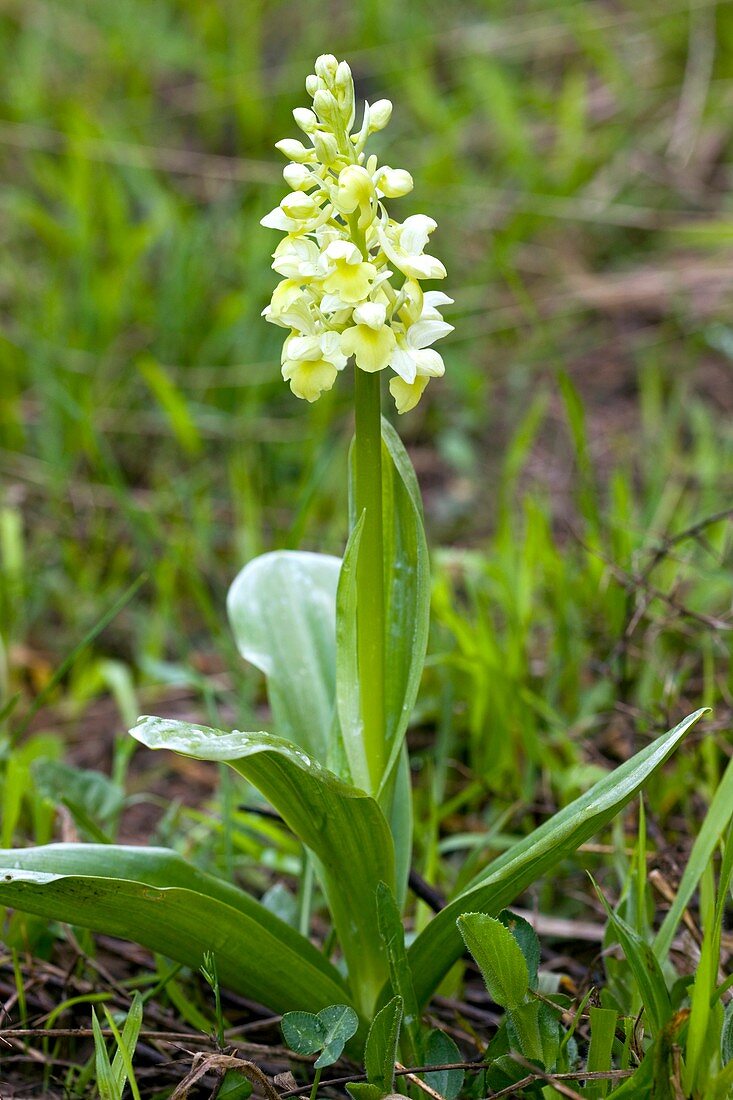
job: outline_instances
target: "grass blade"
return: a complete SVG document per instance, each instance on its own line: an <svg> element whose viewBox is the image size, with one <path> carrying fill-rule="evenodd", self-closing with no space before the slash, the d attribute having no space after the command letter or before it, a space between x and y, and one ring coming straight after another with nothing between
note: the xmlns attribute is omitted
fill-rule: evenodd
<svg viewBox="0 0 733 1100"><path fill-rule="evenodd" d="M689 902L733 814L733 759L728 764L716 791L691 851L673 903L668 911L656 936L653 947L655 955L661 962L666 958L678 925Z"/></svg>

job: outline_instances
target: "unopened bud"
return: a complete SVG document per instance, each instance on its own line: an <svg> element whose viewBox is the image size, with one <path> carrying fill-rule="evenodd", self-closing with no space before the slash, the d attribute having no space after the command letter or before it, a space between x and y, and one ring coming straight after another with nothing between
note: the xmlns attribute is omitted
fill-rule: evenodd
<svg viewBox="0 0 733 1100"><path fill-rule="evenodd" d="M312 98L319 89L319 88L323 87L323 84L316 75L309 75L306 79L305 86L307 92Z"/></svg>
<svg viewBox="0 0 733 1100"><path fill-rule="evenodd" d="M280 206L284 213L289 217L298 220L302 220L310 217L317 211L317 204L312 196L300 191L296 191L284 197L281 201Z"/></svg>
<svg viewBox="0 0 733 1100"><path fill-rule="evenodd" d="M322 122L328 125L338 124L340 120L340 114L337 102L332 92L325 90L318 90L314 96L313 105L315 111Z"/></svg>
<svg viewBox="0 0 733 1100"><path fill-rule="evenodd" d="M387 99L381 99L369 107L369 129L371 133L377 132L383 129L389 122L392 112L392 103Z"/></svg>
<svg viewBox="0 0 733 1100"><path fill-rule="evenodd" d="M289 159L297 163L303 163L313 160L314 156L313 150L305 147L302 142L296 139L283 139L275 143L275 147Z"/></svg>
<svg viewBox="0 0 733 1100"><path fill-rule="evenodd" d="M299 128L306 134L311 134L316 128L318 124L318 120L314 112L307 108L297 108L292 112L295 121Z"/></svg>
<svg viewBox="0 0 733 1100"><path fill-rule="evenodd" d="M403 169L392 169L385 165L377 185L385 197L390 198L395 198L403 196L412 191L414 184L410 173Z"/></svg>
<svg viewBox="0 0 733 1100"><path fill-rule="evenodd" d="M312 180L312 174L303 164L295 163L289 163L283 170L283 177L290 187L294 190L301 190L307 188Z"/></svg>
<svg viewBox="0 0 733 1100"><path fill-rule="evenodd" d="M325 54L318 57L315 63L315 74L319 77L329 86L334 82L338 68L338 62L335 56L329 54Z"/></svg>
<svg viewBox="0 0 733 1100"><path fill-rule="evenodd" d="M341 61L338 65L335 78L335 86L337 91L343 91L353 85L353 79L350 67L346 61Z"/></svg>
<svg viewBox="0 0 733 1100"><path fill-rule="evenodd" d="M347 63L344 61L339 63L334 84L334 95L348 130L353 125L355 113L355 98L353 77L350 68Z"/></svg>
<svg viewBox="0 0 733 1100"><path fill-rule="evenodd" d="M339 148L335 137L330 131L325 131L317 130L312 136L316 155L320 163L328 167L336 161L339 155Z"/></svg>

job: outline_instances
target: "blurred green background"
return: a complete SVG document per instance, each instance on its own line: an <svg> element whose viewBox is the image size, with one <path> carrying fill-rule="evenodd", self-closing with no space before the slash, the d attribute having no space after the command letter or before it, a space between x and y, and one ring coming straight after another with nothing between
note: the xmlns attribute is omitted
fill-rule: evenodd
<svg viewBox="0 0 733 1100"><path fill-rule="evenodd" d="M374 142L381 159L412 171L416 190L395 205L396 217L426 211L439 221L433 250L446 262L454 332L443 346L448 371L415 412L398 421L423 485L433 545L469 548L436 555L436 630L425 717L457 709L478 747L488 724L533 757L537 731L583 724L616 704L666 718L687 690L695 703L730 697L731 528L724 518L656 556L661 540L729 507L733 488L732 151L733 7L729 2L443 2L277 3L260 0L6 0L0 5L2 266L0 277L0 632L7 652L6 691L33 695L141 572L147 582L81 654L51 700L75 709L112 687L126 717L135 687L181 669L222 674L236 666L223 615L225 589L244 560L265 549L296 545L340 553L345 533L345 455L351 428L348 378L312 407L295 400L279 378L279 333L259 317L275 281L268 259L279 238L258 223L284 191L275 140L296 134L290 111L305 102L304 80L322 51L349 59L360 97L393 99L393 122Z"/></svg>

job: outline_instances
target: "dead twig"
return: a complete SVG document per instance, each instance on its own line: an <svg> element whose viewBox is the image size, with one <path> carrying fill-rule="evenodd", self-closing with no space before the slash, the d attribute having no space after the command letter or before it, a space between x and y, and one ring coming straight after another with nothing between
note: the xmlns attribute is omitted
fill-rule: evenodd
<svg viewBox="0 0 733 1100"><path fill-rule="evenodd" d="M212 1072L222 1076L229 1070L235 1070L243 1075L255 1086L260 1088L268 1100L280 1100L280 1095L266 1076L256 1064L233 1056L216 1053L210 1054L199 1053L195 1056L191 1072L180 1082L169 1100L186 1100L190 1091L201 1078Z"/></svg>

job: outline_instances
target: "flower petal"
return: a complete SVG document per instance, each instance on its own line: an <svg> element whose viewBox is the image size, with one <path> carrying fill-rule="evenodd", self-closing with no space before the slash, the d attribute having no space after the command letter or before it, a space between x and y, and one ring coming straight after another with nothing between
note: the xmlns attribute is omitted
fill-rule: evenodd
<svg viewBox="0 0 733 1100"><path fill-rule="evenodd" d="M442 291L436 290L432 290L424 292L424 303L426 307L433 309L441 305L454 304L454 300Z"/></svg>
<svg viewBox="0 0 733 1100"><path fill-rule="evenodd" d="M354 354L357 366L370 374L383 369L389 364L390 358L395 346L395 336L391 329L385 326L378 330L359 324L348 329L341 335L341 350L346 356Z"/></svg>
<svg viewBox="0 0 733 1100"><path fill-rule="evenodd" d="M418 376L411 385L399 377L395 377L390 380L389 387L395 402L398 414L403 414L413 409L418 403L426 387L429 380L427 376Z"/></svg>
<svg viewBox="0 0 733 1100"><path fill-rule="evenodd" d="M434 231L437 225L434 219L422 214L417 214L409 217L402 224L399 243L402 249L410 255L417 256L422 253L427 243L429 235Z"/></svg>
<svg viewBox="0 0 733 1100"><path fill-rule="evenodd" d="M441 355L432 349L424 349L420 350L415 350L412 354L417 366L417 375L427 377L440 377L444 375L445 371L445 366Z"/></svg>
<svg viewBox="0 0 733 1100"><path fill-rule="evenodd" d="M404 273L417 279L440 279L445 278L447 273L445 267L438 259L426 254L420 255L400 256L392 262Z"/></svg>
<svg viewBox="0 0 733 1100"><path fill-rule="evenodd" d="M417 364L413 354L398 345L392 353L390 360L389 365L406 383L411 384L415 379L417 371Z"/></svg>
<svg viewBox="0 0 733 1100"><path fill-rule="evenodd" d="M407 334L407 342L410 347L416 349L427 348L437 340L447 336L455 327L441 320L424 319L418 321L409 328Z"/></svg>

